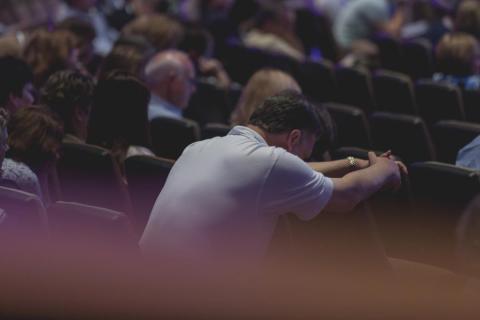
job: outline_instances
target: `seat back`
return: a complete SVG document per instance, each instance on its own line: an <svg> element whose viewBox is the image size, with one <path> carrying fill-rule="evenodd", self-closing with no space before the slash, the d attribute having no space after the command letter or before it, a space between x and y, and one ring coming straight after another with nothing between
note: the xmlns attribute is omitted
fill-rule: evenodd
<svg viewBox="0 0 480 320"><path fill-rule="evenodd" d="M203 127L201 137L202 140L209 139L215 137L219 137L226 136L231 129L231 127L227 125L220 123L208 123Z"/></svg>
<svg viewBox="0 0 480 320"><path fill-rule="evenodd" d="M29 193L18 190L5 187L0 187L0 207L4 212L2 217L1 230L4 232L8 232L8 235L30 236L34 238L37 236L44 236L48 235L49 229L49 222L43 205L37 196Z"/></svg>
<svg viewBox="0 0 480 320"><path fill-rule="evenodd" d="M455 164L457 155L460 149L469 143L478 136L480 135L480 124L451 120L444 120L446 121L441 121L435 124L432 131L435 145L436 145L437 155L437 159L442 162Z"/></svg>
<svg viewBox="0 0 480 320"><path fill-rule="evenodd" d="M188 145L199 140L200 136L200 130L198 124L194 121L186 119L176 119L164 117L153 118L150 124L151 129L152 145L154 151L157 156L172 159L177 159Z"/></svg>
<svg viewBox="0 0 480 320"><path fill-rule="evenodd" d="M136 246L136 238L134 235L132 227L128 218L124 213L104 208L77 203L59 201L48 208L48 213L53 237L60 240L69 240L81 243L92 243L98 245L124 246L126 245L132 247Z"/></svg>
<svg viewBox="0 0 480 320"><path fill-rule="evenodd" d="M417 82L416 89L416 93L419 115L425 120L428 125L432 125L441 120L465 120L465 116L461 92L459 88L453 85L442 83L438 83L428 80L421 80Z"/></svg>
<svg viewBox="0 0 480 320"><path fill-rule="evenodd" d="M411 232L419 258L423 262L450 268L455 268L456 261L455 254L455 227L463 211L467 205L480 190L480 172L448 164L436 162L413 163L409 168L415 219Z"/></svg>
<svg viewBox="0 0 480 320"><path fill-rule="evenodd" d="M336 69L336 77L338 89L338 96L336 101L341 103L358 107L368 114L372 111L375 105L371 75L368 70L354 68L340 67Z"/></svg>
<svg viewBox="0 0 480 320"><path fill-rule="evenodd" d="M378 70L373 77L373 83L377 108L379 110L396 113L417 115L417 111L413 83L407 75L395 72L384 70Z"/></svg>
<svg viewBox="0 0 480 320"><path fill-rule="evenodd" d="M463 100L466 120L470 122L475 122L480 123L480 91L476 90L463 90L462 93Z"/></svg>
<svg viewBox="0 0 480 320"><path fill-rule="evenodd" d="M138 234L142 234L145 226L148 221L151 211L156 200L164 185L173 165L173 161L165 159L147 156L135 156L125 159L125 165L126 173L128 182L128 186L133 207L133 220Z"/></svg>
<svg viewBox="0 0 480 320"><path fill-rule="evenodd" d="M376 150L392 150L394 154L400 156L406 163L410 163L418 161L436 160L436 156L433 143L428 130L425 124L421 118L416 116L395 114L383 112L376 112L370 118L370 122L372 131L373 145Z"/></svg>
<svg viewBox="0 0 480 320"><path fill-rule="evenodd" d="M337 146L341 147L344 146L353 146L367 148L372 147L370 129L366 115L361 109L356 107L332 103L327 103L325 106L331 115L337 127Z"/></svg>
<svg viewBox="0 0 480 320"><path fill-rule="evenodd" d="M379 54L380 66L387 69L398 71L402 70L402 60L403 54L401 44L395 39L391 37L384 34L379 34L373 38L374 43L377 45Z"/></svg>
<svg viewBox="0 0 480 320"><path fill-rule="evenodd" d="M305 62L299 65L298 71L296 73L296 77L304 94L316 102L322 102L333 101L336 96L336 84L334 67L332 63L326 60L315 62Z"/></svg>
<svg viewBox="0 0 480 320"><path fill-rule="evenodd" d="M61 189L63 201L78 202L111 209L128 212L129 208L129 203L128 194L122 184L120 174L117 166L108 150L93 145L73 143L63 143L62 148L62 154L57 164L57 168Z"/></svg>
<svg viewBox="0 0 480 320"><path fill-rule="evenodd" d="M431 78L433 71L433 52L432 45L430 41L426 39L416 39L411 41L407 41L402 44L404 71L413 79L427 78Z"/></svg>
<svg viewBox="0 0 480 320"><path fill-rule="evenodd" d="M201 125L211 122L217 122L224 123L228 122L231 110L228 93L225 89L221 88L206 80L196 82L196 89L189 100L189 104L185 111L183 112L184 116L195 121Z"/></svg>

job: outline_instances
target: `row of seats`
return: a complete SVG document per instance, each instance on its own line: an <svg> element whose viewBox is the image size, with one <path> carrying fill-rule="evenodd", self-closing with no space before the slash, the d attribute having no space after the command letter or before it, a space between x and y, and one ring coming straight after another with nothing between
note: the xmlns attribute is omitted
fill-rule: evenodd
<svg viewBox="0 0 480 320"><path fill-rule="evenodd" d="M142 233L154 203L164 184L173 165L171 160L145 156L137 156L127 159L125 164L128 183L128 195L124 198L113 190L107 189L105 181L99 181L95 174L100 168L104 170L107 163L111 166L110 187L119 190L120 186L115 187L119 177L115 175L114 165L109 153L94 146L71 145L66 148L77 149L75 153L65 153L59 164L58 170L63 197L46 212L37 197L7 188L0 188L0 200L3 218L2 226L34 225L39 229L53 229L55 234L62 232L73 233L75 225L99 234L113 235L122 235L123 239L137 239ZM390 254L403 258L414 259L421 262L452 268L455 238L455 228L465 206L480 190L480 172L439 162L420 162L409 165L409 178L405 179L402 189L394 194L383 192L368 202L379 224L380 230ZM367 158L367 150L359 148L341 148L332 153L334 158L339 159L352 155L361 158ZM122 199L130 199L133 209L127 211L118 207L119 203ZM73 181L67 180L82 172L82 177L77 176ZM132 237L132 225L135 233ZM74 154L75 158L68 158Z"/></svg>
<svg viewBox="0 0 480 320"><path fill-rule="evenodd" d="M325 104L336 124L338 133L337 142L338 147L351 146L366 148L372 148L376 150L386 150L391 149L403 160L408 163L419 161L431 161L436 160L448 163L454 164L459 150L480 134L480 124L455 120L447 120L439 121L429 126L418 116L398 114L386 112L374 112L369 117L359 108L340 104L330 103Z"/></svg>

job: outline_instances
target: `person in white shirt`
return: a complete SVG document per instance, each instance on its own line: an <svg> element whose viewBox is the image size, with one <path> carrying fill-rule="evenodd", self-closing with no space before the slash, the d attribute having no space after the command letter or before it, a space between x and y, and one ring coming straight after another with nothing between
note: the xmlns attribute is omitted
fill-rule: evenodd
<svg viewBox="0 0 480 320"><path fill-rule="evenodd" d="M159 117L168 117L178 119L183 117L182 112L188 105L191 96L195 89L194 80L195 82L195 71L192 63L186 54L177 50L166 50L155 55L147 64L145 68L145 73L146 83L152 94L148 112L149 120Z"/></svg>
<svg viewBox="0 0 480 320"><path fill-rule="evenodd" d="M172 169L164 187L156 201L140 243L140 247L146 256L159 258L164 256L205 266L219 267L242 264L255 267L260 264L267 251L278 217L283 214L293 213L303 220L312 219L323 210L343 212L348 211L374 193L383 188L399 187L400 181L400 170L396 163L388 157L377 157L371 152L369 162L360 164L366 169L352 171L356 161L351 158L327 163L315 163L310 165L303 161L310 156L318 134L324 131L315 108L299 93L287 91L266 99L262 106L255 110L247 126L235 126L228 135L198 142L187 147ZM341 178L328 178L318 171L325 171Z"/></svg>

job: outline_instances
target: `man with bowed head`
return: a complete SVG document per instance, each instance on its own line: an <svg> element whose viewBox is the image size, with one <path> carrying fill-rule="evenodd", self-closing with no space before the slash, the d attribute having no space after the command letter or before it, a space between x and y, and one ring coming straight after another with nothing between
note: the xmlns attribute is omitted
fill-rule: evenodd
<svg viewBox="0 0 480 320"><path fill-rule="evenodd" d="M295 92L285 91L267 99L254 112L246 126L236 126L225 136L197 142L187 147L172 169L164 187L156 201L140 244L142 251L150 257L168 257L209 266L233 265L238 262L252 266L258 265L265 255L273 234L278 217L291 212L303 220L310 220L326 209L329 213L350 211L360 202L382 189L399 188L401 181L400 170L405 168L389 158L389 153L377 158L374 153L369 153L369 162L351 158L329 162L308 164L304 160L310 158L317 137L326 133L316 107L309 103L304 96ZM323 174L340 177L329 178Z"/></svg>

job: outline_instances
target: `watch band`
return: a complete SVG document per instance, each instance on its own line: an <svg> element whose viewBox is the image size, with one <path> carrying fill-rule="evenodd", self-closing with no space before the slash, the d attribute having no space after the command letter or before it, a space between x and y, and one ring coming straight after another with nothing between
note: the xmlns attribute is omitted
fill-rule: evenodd
<svg viewBox="0 0 480 320"><path fill-rule="evenodd" d="M350 169L353 170L357 170L358 168L358 164L357 160L353 157L348 155L347 160L349 164Z"/></svg>

